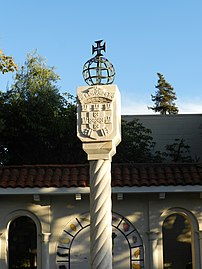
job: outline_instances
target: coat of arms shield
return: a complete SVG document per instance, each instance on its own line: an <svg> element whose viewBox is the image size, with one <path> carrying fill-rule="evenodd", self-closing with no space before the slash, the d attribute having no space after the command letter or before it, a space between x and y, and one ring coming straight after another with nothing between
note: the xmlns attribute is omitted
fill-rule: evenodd
<svg viewBox="0 0 202 269"><path fill-rule="evenodd" d="M100 103L92 103L85 106L86 110L81 112L82 116L81 117L82 119L81 130L84 135L95 139L98 137L100 137L108 135L112 132L112 111L110 108L109 102L105 102Z"/></svg>

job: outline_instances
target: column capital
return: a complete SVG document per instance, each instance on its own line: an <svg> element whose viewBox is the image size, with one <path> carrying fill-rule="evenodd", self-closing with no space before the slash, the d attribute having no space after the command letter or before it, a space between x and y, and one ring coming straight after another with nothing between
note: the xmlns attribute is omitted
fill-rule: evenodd
<svg viewBox="0 0 202 269"><path fill-rule="evenodd" d="M196 232L198 235L199 240L202 240L202 230L200 230Z"/></svg>
<svg viewBox="0 0 202 269"><path fill-rule="evenodd" d="M42 241L45 242L49 242L51 234L52 233L42 233Z"/></svg>
<svg viewBox="0 0 202 269"><path fill-rule="evenodd" d="M104 142L100 142L88 143L83 143L83 150L87 153L88 157L88 160L111 160L112 156L116 153L116 147L113 142L114 141L108 141Z"/></svg>
<svg viewBox="0 0 202 269"><path fill-rule="evenodd" d="M158 240L162 238L160 238L161 233L159 232L152 231L148 231L147 233L150 241L154 240Z"/></svg>

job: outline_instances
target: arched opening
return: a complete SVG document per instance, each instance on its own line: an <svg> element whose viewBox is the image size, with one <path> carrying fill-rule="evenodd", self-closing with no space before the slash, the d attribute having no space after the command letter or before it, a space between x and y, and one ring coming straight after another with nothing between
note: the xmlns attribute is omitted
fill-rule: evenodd
<svg viewBox="0 0 202 269"><path fill-rule="evenodd" d="M78 269L76 268L89 269L90 255L89 245L90 241L90 216L89 211L68 222L60 237L57 248L57 253L56 260L58 269ZM144 254L143 243L141 238L138 232L131 222L124 217L118 214L113 212L112 215L112 245L113 267L115 269L123 269L130 268L139 269L144 268Z"/></svg>
<svg viewBox="0 0 202 269"><path fill-rule="evenodd" d="M36 269L37 267L37 231L36 226L33 220L30 218L26 216L20 216L12 221L9 226L8 243L8 265L9 265L8 269Z"/></svg>
<svg viewBox="0 0 202 269"><path fill-rule="evenodd" d="M163 224L163 249L164 265L164 269L192 269L192 235L191 224L189 220L185 215L175 213L168 216L165 220Z"/></svg>

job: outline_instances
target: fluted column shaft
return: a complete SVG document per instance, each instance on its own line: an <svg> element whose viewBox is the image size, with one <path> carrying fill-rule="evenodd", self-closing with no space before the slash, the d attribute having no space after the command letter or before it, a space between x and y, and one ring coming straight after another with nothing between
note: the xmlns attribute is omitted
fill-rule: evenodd
<svg viewBox="0 0 202 269"><path fill-rule="evenodd" d="M111 208L111 160L94 160L90 162L90 216L91 218L90 231L91 247L90 245L91 259L91 269L112 269L112 230L111 221L112 217Z"/></svg>

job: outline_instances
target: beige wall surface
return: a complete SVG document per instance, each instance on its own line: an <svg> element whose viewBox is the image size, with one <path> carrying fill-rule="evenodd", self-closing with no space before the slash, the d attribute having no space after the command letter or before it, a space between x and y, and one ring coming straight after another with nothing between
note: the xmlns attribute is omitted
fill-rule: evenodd
<svg viewBox="0 0 202 269"><path fill-rule="evenodd" d="M146 127L152 130L152 136L155 143L156 141L155 151L157 150L164 151L167 144L172 144L176 138L183 139L185 140L185 144L188 144L190 147L191 156L202 162L202 114L178 114L176 115L126 115L122 116L122 119L130 121L136 118Z"/></svg>
<svg viewBox="0 0 202 269"><path fill-rule="evenodd" d="M202 218L201 201L199 193L191 193L187 194L179 193L167 193L164 199L159 199L158 193L152 194L134 194L124 194L123 200L117 200L117 197L114 193L112 197L113 205L113 212L127 219L137 230L143 241L145 269L156 268L162 268L163 261L162 242L162 226L163 222L168 215L174 212L179 212L186 215L189 220L191 221L195 238L193 239L199 243L194 245L196 262L195 268L200 268L200 258L199 235L202 229ZM84 213L89 212L89 198L88 194L83 194L81 200L75 201L75 195L53 195L49 197L48 195L41 195L41 201L33 201L33 196L15 196L11 197L7 196L1 197L0 210L0 231L1 235L0 248L0 252L1 259L0 264L0 268L5 269L7 268L6 262L7 258L8 226L11 220L23 214L30 216L37 222L38 232L42 234L51 233L48 240L50 265L49 269L56 269L57 259L56 253L58 244L61 236L70 223ZM38 255L39 261L39 269L47 269L42 267L43 254L44 243L41 235L39 235L39 251ZM123 264L116 268L126 269ZM85 251L89 251L89 245L87 245ZM151 267L151 263L156 266Z"/></svg>

